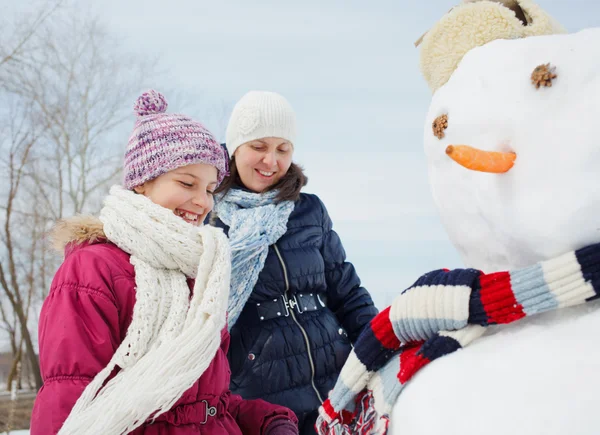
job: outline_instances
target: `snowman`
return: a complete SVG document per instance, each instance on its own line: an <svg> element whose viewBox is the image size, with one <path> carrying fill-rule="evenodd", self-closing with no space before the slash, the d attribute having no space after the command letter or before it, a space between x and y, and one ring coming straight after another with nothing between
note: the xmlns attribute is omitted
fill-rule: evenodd
<svg viewBox="0 0 600 435"><path fill-rule="evenodd" d="M421 70L434 95L426 118L424 142L433 197L448 234L467 267L488 273L529 267L600 242L600 136L596 131L596 120L600 115L600 27L570 34L531 0L507 0L499 1L466 1L449 11L419 42L421 46ZM328 434L388 434L407 435L436 434L548 435L600 433L600 348L596 334L600 329L600 301L578 305L523 318L514 323L477 329L466 341L470 345L416 369L402 386L402 365L389 354L390 361L375 374L364 368L389 344L376 333L386 328L376 325L371 328L381 346L371 355L355 347L333 391L320 411L317 431Z"/></svg>
<svg viewBox="0 0 600 435"><path fill-rule="evenodd" d="M458 53L449 51L450 38L444 38L444 31L424 36L422 57L424 73L434 93L427 117L424 140L432 193L443 223L466 266L490 272L524 267L600 241L600 140L596 120L600 115L600 27L573 33L494 40ZM431 434L600 434L600 348L596 333L600 332L600 304L594 303L529 317L511 325L490 327L482 337L467 348L436 361L417 374L400 395L391 414L391 433L406 435ZM496 10L502 6L483 2L464 6ZM471 11L457 9L448 21L459 20ZM523 1L524 17L531 3ZM443 49L435 42L445 40Z"/></svg>

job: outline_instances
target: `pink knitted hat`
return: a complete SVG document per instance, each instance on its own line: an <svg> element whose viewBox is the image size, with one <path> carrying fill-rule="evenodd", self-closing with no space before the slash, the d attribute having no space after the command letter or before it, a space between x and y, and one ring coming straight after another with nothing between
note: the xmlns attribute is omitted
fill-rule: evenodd
<svg viewBox="0 0 600 435"><path fill-rule="evenodd" d="M219 185L227 173L228 154L226 150L222 147L211 133L201 124L184 115L166 113L167 103L164 96L155 90L149 90L141 95L136 102L134 108L137 118L133 132L129 140L125 156L124 173L124 186L129 190L174 169L192 164L203 163L214 166L218 171L218 181Z"/></svg>

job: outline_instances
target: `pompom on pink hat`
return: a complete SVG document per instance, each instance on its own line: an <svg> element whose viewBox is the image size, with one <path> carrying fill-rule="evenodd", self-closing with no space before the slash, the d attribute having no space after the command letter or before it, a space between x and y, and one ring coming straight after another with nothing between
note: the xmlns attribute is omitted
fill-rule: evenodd
<svg viewBox="0 0 600 435"><path fill-rule="evenodd" d="M183 166L200 163L212 165L217 169L219 185L228 172L228 158L227 151L219 143L211 132L202 124L182 114L166 114L167 104L165 97L160 93L154 90L149 90L141 95L133 106L137 119L126 150L124 166L124 187L130 190L165 173Z"/></svg>

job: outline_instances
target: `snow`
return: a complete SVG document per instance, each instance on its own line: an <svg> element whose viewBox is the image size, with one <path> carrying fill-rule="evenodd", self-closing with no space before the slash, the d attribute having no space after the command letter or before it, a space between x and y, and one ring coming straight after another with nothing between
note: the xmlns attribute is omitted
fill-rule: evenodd
<svg viewBox="0 0 600 435"><path fill-rule="evenodd" d="M433 97L425 128L425 147L434 197L447 230L467 265L490 272L530 264L600 240L600 145L596 119L600 119L600 29L589 29L572 35L547 36L508 41L495 41L468 53L451 78ZM600 414L597 409L600 386L600 349L597 338L600 327L600 300L589 304L525 319L515 324L490 328L486 335L468 347L431 363L416 375L399 397L392 414L392 434L415 435L440 433L470 435L485 433L489 435L566 434L590 435L600 433ZM445 155L445 147L462 144L495 151L513 150L517 155L515 166L504 175L471 171L460 166ZM556 66L557 77L550 88L535 89L529 80L534 67L549 62ZM431 124L435 117L448 112L449 123L445 136L441 141L432 134Z"/></svg>
<svg viewBox="0 0 600 435"><path fill-rule="evenodd" d="M597 410L600 387L600 346L598 346L597 333L600 329L600 303L595 302L587 306L581 306L539 316L511 325L499 327L466 348L433 362L416 375L396 402L391 418L393 428L390 434L415 435L427 434L498 435L528 435L532 434L559 435L569 434L588 435L600 433L600 415Z"/></svg>
<svg viewBox="0 0 600 435"><path fill-rule="evenodd" d="M600 150L598 124L600 117L600 29L596 28L574 34L533 37L516 40L498 40L469 51L448 82L434 94L425 124L424 142L433 196L450 239L459 251L465 264L488 272L527 265L600 240L600 230L597 219L600 214ZM468 170L451 160L445 153L447 145L468 145L490 151L514 151L518 155L514 167L505 174L492 174ZM529 77L536 66L547 63L555 65L557 76L552 87L536 89ZM448 114L448 127L442 140L433 135L431 125L434 119L444 113Z"/></svg>

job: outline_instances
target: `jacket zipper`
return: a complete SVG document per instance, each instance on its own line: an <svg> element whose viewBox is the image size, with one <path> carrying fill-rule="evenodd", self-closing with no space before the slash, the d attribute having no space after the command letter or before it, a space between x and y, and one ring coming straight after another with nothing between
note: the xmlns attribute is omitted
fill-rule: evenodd
<svg viewBox="0 0 600 435"><path fill-rule="evenodd" d="M288 310L292 318L301 331L304 337L307 350L308 354L309 363L311 368L311 384L320 402L323 403L323 400L314 382L315 374L315 367L311 352L311 348L309 339L307 334L305 330L298 321L292 307L289 307ZM286 265L276 244L273 245L273 246L282 267L284 276L286 290L285 288L285 295L286 301L289 300L289 282Z"/></svg>

